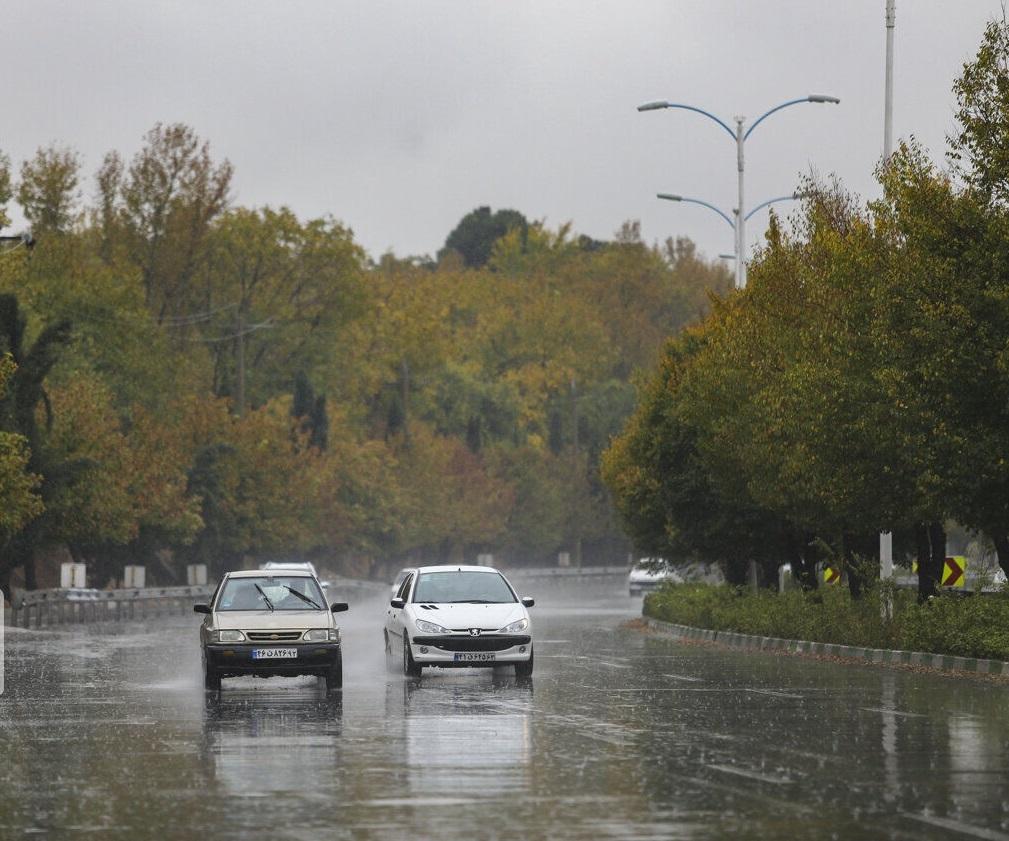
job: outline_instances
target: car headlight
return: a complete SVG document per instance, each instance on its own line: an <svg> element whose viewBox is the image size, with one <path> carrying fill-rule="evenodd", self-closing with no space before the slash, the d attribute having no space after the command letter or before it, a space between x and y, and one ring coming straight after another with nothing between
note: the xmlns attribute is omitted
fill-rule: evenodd
<svg viewBox="0 0 1009 841"><path fill-rule="evenodd" d="M219 630L214 633L213 637L217 642L226 643L231 643L244 642L246 639L245 635L239 630Z"/></svg>
<svg viewBox="0 0 1009 841"><path fill-rule="evenodd" d="M420 619L416 619L415 624L418 631L431 634L449 634L450 631L435 623Z"/></svg>
<svg viewBox="0 0 1009 841"><path fill-rule="evenodd" d="M338 629L312 629L305 632L302 639L307 642L339 641L340 638Z"/></svg>
<svg viewBox="0 0 1009 841"><path fill-rule="evenodd" d="M522 618L500 629L499 633L517 633L526 630L529 626L529 622L528 618Z"/></svg>

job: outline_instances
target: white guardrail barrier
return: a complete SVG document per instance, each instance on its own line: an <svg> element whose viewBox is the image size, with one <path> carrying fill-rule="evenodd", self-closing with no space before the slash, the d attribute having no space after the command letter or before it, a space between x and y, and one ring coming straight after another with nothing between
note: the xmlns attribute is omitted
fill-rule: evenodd
<svg viewBox="0 0 1009 841"><path fill-rule="evenodd" d="M7 615L8 624L15 627L36 628L67 624L128 621L157 616L180 615L191 612L195 601L209 598L214 589L208 586L181 586L102 590L87 588L64 588L17 592Z"/></svg>

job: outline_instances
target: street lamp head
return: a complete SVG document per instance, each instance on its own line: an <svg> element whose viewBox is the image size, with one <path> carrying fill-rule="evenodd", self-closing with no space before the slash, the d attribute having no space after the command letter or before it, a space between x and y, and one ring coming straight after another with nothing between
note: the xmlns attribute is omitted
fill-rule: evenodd
<svg viewBox="0 0 1009 841"><path fill-rule="evenodd" d="M657 193L657 198L673 201L677 202L682 201L682 196L674 194L664 193Z"/></svg>
<svg viewBox="0 0 1009 841"><path fill-rule="evenodd" d="M669 107L669 103L665 101L652 101L636 107L638 111L646 111L663 109Z"/></svg>
<svg viewBox="0 0 1009 841"><path fill-rule="evenodd" d="M818 94L814 94L807 97L807 101L814 103L823 103L838 104L840 103L840 99L834 96Z"/></svg>

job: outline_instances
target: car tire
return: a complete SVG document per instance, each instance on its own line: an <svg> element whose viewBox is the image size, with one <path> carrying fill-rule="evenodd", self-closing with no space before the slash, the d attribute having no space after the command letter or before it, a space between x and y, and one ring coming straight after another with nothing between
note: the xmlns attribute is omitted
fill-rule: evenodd
<svg viewBox="0 0 1009 841"><path fill-rule="evenodd" d="M215 669L209 666L204 666L204 690L210 692L218 692L221 688L221 677L219 672Z"/></svg>
<svg viewBox="0 0 1009 841"><path fill-rule="evenodd" d="M407 635L404 631L403 640L403 672L406 677L411 678L420 678L422 674L422 666L416 663L412 655Z"/></svg>
<svg viewBox="0 0 1009 841"><path fill-rule="evenodd" d="M531 648L528 661L515 663L514 667L516 677L523 678L531 677L534 669L534 653Z"/></svg>
<svg viewBox="0 0 1009 841"><path fill-rule="evenodd" d="M335 663L324 676L326 691L328 695L343 689L342 651L338 655Z"/></svg>

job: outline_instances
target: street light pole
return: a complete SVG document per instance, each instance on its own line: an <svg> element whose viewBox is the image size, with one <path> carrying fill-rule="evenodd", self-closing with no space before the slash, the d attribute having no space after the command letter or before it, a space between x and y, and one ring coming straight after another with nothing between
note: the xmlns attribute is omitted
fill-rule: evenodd
<svg viewBox="0 0 1009 841"><path fill-rule="evenodd" d="M745 248L745 222L748 217L744 211L745 141L759 124L773 113L790 106L805 103L822 103L838 104L841 99L828 95L812 94L807 96L786 101L766 111L751 124L747 130L745 126L745 117L739 116L735 118L736 127L734 131L722 120L710 112L694 106L666 101L654 101L638 106L638 111L659 110L669 108L686 110L701 114L715 122L734 139L737 149L738 205L735 211L736 271L735 286L742 289L746 285Z"/></svg>
<svg viewBox="0 0 1009 841"><path fill-rule="evenodd" d="M885 164L889 159L892 153L893 70L894 33L895 23L895 0L886 0L886 45L884 139L883 159Z"/></svg>
<svg viewBox="0 0 1009 841"><path fill-rule="evenodd" d="M702 206L714 212L721 218L733 229L735 244L735 253L730 255L720 254L720 258L733 260L736 265L737 273L740 268L740 231L745 232L745 222L761 209L777 202L795 200L803 198L805 194L796 192L789 195L771 198L757 205L744 214L739 214L737 210L733 210L734 218L713 204L699 199L664 192L656 194L657 198L670 201L695 204ZM740 199L744 198L742 192L743 185L740 177ZM742 269L745 283L745 264Z"/></svg>
<svg viewBox="0 0 1009 841"><path fill-rule="evenodd" d="M736 212L736 235L737 239L736 248L736 289L742 289L746 286L745 247L745 241L744 188L745 150L744 117L738 115L735 119L736 125L738 188L738 202Z"/></svg>

